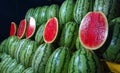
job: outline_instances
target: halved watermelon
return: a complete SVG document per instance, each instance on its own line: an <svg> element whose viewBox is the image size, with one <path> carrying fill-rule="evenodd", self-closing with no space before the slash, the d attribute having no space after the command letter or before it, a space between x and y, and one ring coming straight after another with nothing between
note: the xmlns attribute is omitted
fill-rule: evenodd
<svg viewBox="0 0 120 73"><path fill-rule="evenodd" d="M58 21L56 17L52 17L54 18L50 18L47 22L44 29L43 36L45 42L48 43L53 43L56 38L56 37L58 33Z"/></svg>
<svg viewBox="0 0 120 73"><path fill-rule="evenodd" d="M100 48L105 42L107 38L108 34L108 24L106 16L101 12L89 12L82 20L80 25L79 32L79 37L80 41L84 48L85 47L87 49L94 50Z"/></svg>
<svg viewBox="0 0 120 73"><path fill-rule="evenodd" d="M27 26L26 21L26 19L22 19L20 22L17 33L17 35L19 39L23 38L24 35L26 30L26 24Z"/></svg>
<svg viewBox="0 0 120 73"><path fill-rule="evenodd" d="M11 22L10 31L10 36L14 36L16 33L17 26L16 26L15 22Z"/></svg>
<svg viewBox="0 0 120 73"><path fill-rule="evenodd" d="M36 27L36 22L34 18L32 17L30 17L28 24L28 26L26 32L26 37L27 39L32 37L34 35Z"/></svg>

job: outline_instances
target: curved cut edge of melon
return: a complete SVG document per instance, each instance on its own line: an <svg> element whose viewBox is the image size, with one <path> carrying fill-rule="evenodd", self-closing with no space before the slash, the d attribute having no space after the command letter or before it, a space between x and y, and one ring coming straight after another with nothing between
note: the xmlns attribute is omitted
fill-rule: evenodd
<svg viewBox="0 0 120 73"><path fill-rule="evenodd" d="M30 17L28 24L28 25L26 33L26 39L28 39L32 37L34 35L36 27L36 22L34 18L32 17ZM28 35L29 29L28 28L30 27L30 21L34 21L32 22L31 23L34 24L34 29L31 35L30 36Z"/></svg>
<svg viewBox="0 0 120 73"><path fill-rule="evenodd" d="M81 43L81 46L82 44L84 48L91 50L96 50L103 46L107 39L108 35L108 31L109 31L108 27L108 23L107 18L103 12L99 11L94 13L99 13L104 17L106 24L106 34L104 40L99 46L92 48L87 46L82 43L80 36L80 30L81 26L80 25L79 32L79 39ZM80 24L84 22L83 21L87 15L88 15L93 12L88 12L84 17L81 22Z"/></svg>
<svg viewBox="0 0 120 73"><path fill-rule="evenodd" d="M43 33L43 38L45 43L53 43L55 40L57 36L58 32L58 21L56 17L52 17L56 20L57 24L57 30L54 38L52 39L54 40L48 41L44 38L46 36L44 35L47 24L52 18L49 19L45 25L45 27Z"/></svg>
<svg viewBox="0 0 120 73"><path fill-rule="evenodd" d="M14 25L14 33L13 34L11 33L12 31L10 26L10 36L14 36L16 33L17 27L15 22L11 22L11 25Z"/></svg>
<svg viewBox="0 0 120 73"><path fill-rule="evenodd" d="M19 22L25 21L25 26L23 27L25 27L21 36L18 36L18 33L20 28L18 26L18 30L17 35L18 39L24 38L22 37L24 36L26 29L27 23L26 19L24 19ZM20 24L19 25L20 27Z"/></svg>

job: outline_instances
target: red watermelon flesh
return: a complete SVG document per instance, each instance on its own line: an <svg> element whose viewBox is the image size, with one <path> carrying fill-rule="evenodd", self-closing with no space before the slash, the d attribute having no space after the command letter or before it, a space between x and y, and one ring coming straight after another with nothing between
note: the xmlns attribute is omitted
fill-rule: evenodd
<svg viewBox="0 0 120 73"><path fill-rule="evenodd" d="M108 24L106 16L101 12L89 12L82 20L80 25L79 32L79 38L81 43L84 47L88 49L93 50L100 48L105 42L107 38L108 34Z"/></svg>
<svg viewBox="0 0 120 73"><path fill-rule="evenodd" d="M23 38L24 35L26 30L26 24L27 26L26 21L26 19L22 19L24 20L21 20L19 25L17 35L19 39Z"/></svg>
<svg viewBox="0 0 120 73"><path fill-rule="evenodd" d="M13 22L11 22L10 31L10 36L14 36L16 33L16 24Z"/></svg>
<svg viewBox="0 0 120 73"><path fill-rule="evenodd" d="M28 24L28 25L26 33L26 37L27 39L32 37L34 35L36 27L36 22L34 18L32 17L30 17Z"/></svg>
<svg viewBox="0 0 120 73"><path fill-rule="evenodd" d="M43 37L45 42L48 43L52 43L56 38L58 31L58 21L56 17L52 17L54 18L50 18L47 22L44 29Z"/></svg>

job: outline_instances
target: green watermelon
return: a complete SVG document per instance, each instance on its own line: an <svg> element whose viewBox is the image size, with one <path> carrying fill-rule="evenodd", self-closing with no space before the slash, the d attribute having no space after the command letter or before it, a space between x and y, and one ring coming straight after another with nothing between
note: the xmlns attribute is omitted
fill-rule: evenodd
<svg viewBox="0 0 120 73"><path fill-rule="evenodd" d="M17 64L17 66L11 71L9 72L12 73L22 73L25 69L23 65L19 64Z"/></svg>
<svg viewBox="0 0 120 73"><path fill-rule="evenodd" d="M57 4L54 4L50 5L50 6L47 10L46 17L47 15L47 20L48 20L53 17L54 17L58 18L59 14L59 6Z"/></svg>
<svg viewBox="0 0 120 73"><path fill-rule="evenodd" d="M74 22L69 22L65 24L65 26L62 31L59 44L61 46L69 47L71 49L75 46L76 38L77 40L78 30L78 25Z"/></svg>
<svg viewBox="0 0 120 73"><path fill-rule="evenodd" d="M100 12L91 12L87 13L85 17L82 19L79 29L79 38L82 45L84 47L87 49L94 50L99 49L102 45L103 47L103 45L105 42L107 38L108 34L108 24L106 16L105 17L104 13Z"/></svg>
<svg viewBox="0 0 120 73"><path fill-rule="evenodd" d="M28 23L30 17L33 17L34 8L32 8L28 9L28 11L26 13L25 18Z"/></svg>
<svg viewBox="0 0 120 73"><path fill-rule="evenodd" d="M52 54L48 60L45 70L45 73L70 73L68 72L68 68L70 57L70 52L68 48L66 47L60 47L56 49Z"/></svg>
<svg viewBox="0 0 120 73"><path fill-rule="evenodd" d="M64 24L68 22L73 20L73 12L74 6L75 4L73 0L65 0L62 4L59 11L59 15L60 25L61 30L64 26Z"/></svg>
<svg viewBox="0 0 120 73"><path fill-rule="evenodd" d="M81 21L84 16L90 11L92 11L93 6L94 4L94 0L77 0L75 4L74 10L73 13L74 19L78 25L79 24L80 24Z"/></svg>
<svg viewBox="0 0 120 73"><path fill-rule="evenodd" d="M45 73L45 67L49 57L51 55L54 48L53 47L51 44L43 43L45 44L41 44L37 49L33 57L32 64L32 66L34 73Z"/></svg>
<svg viewBox="0 0 120 73"><path fill-rule="evenodd" d="M87 49L82 48L80 49L74 53L70 61L68 69L68 73L104 73L102 72L101 71L101 65L98 58L93 51L91 51Z"/></svg>
<svg viewBox="0 0 120 73"><path fill-rule="evenodd" d="M32 68L30 67L26 69L21 73L34 73Z"/></svg>
<svg viewBox="0 0 120 73"><path fill-rule="evenodd" d="M112 38L108 47L109 48L106 48L105 52L103 54L103 58L106 60L117 63L120 63L120 52L119 54L120 48L120 16L119 18L113 19L110 24L111 24L112 27L110 28L114 30L109 32L112 33Z"/></svg>
<svg viewBox="0 0 120 73"><path fill-rule="evenodd" d="M58 21L56 17L52 17L54 18L50 18L45 25L44 31L43 34L43 38L46 44L47 43L53 43L55 40L57 36L58 32Z"/></svg>

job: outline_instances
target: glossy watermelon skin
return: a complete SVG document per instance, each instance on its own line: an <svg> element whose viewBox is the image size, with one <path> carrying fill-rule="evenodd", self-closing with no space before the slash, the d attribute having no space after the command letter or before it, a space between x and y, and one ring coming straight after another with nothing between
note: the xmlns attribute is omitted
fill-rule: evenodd
<svg viewBox="0 0 120 73"><path fill-rule="evenodd" d="M46 15L48 7L49 6L42 6L39 12L37 20L38 21L38 25L40 25L46 22L47 20L47 16Z"/></svg>
<svg viewBox="0 0 120 73"><path fill-rule="evenodd" d="M37 49L33 57L32 62L32 66L34 73L45 73L45 67L48 60L48 59L52 53L53 49L54 49L52 45L53 44L50 44L44 43L40 45Z"/></svg>
<svg viewBox="0 0 120 73"><path fill-rule="evenodd" d="M58 18L59 16L59 6L56 4L52 4L52 6L51 4L47 10L46 17L47 15L47 20L53 17L54 17Z"/></svg>
<svg viewBox="0 0 120 73"><path fill-rule="evenodd" d="M73 0L65 0L62 4L59 11L59 15L60 27L62 29L66 23L73 20L73 12L74 6L75 4Z"/></svg>
<svg viewBox="0 0 120 73"><path fill-rule="evenodd" d="M76 40L78 35L78 25L74 22L69 22L65 24L65 26L62 31L59 44L61 46L69 47L69 49L72 49L75 45Z"/></svg>
<svg viewBox="0 0 120 73"><path fill-rule="evenodd" d="M26 13L25 18L28 23L30 17L33 17L33 14L35 9L33 8L32 8L28 9L28 11Z"/></svg>
<svg viewBox="0 0 120 73"><path fill-rule="evenodd" d="M112 27L110 28L114 30L109 32L113 33L112 34L112 38L109 45L103 54L103 58L109 61L117 63L120 63L120 52L119 54L120 48L120 16L119 18L113 19L110 24Z"/></svg>
<svg viewBox="0 0 120 73"><path fill-rule="evenodd" d="M73 10L73 15L74 19L79 26L82 19L88 12L93 10L94 0L77 0L75 4L74 11Z"/></svg>
<svg viewBox="0 0 120 73"><path fill-rule="evenodd" d="M69 66L68 73L102 73L104 72L101 72L101 68L100 63L97 56L93 53L95 52L92 52L92 51L82 48L80 49L74 53L70 61Z"/></svg>
<svg viewBox="0 0 120 73"><path fill-rule="evenodd" d="M117 15L116 14L116 10L117 6L116 8L117 2L117 0L106 0L108 1L104 0L95 0L94 8L93 11L101 11L102 12L107 16L108 20L109 21L110 21L116 17Z"/></svg>
<svg viewBox="0 0 120 73"><path fill-rule="evenodd" d="M45 28L45 23L42 23L44 24L40 25L35 35L35 41L39 44L45 43L44 42L43 36L44 26Z"/></svg>
<svg viewBox="0 0 120 73"><path fill-rule="evenodd" d="M60 47L58 48L53 52L48 61L45 69L45 73L67 73L68 71L68 66L70 58L70 53L68 48L66 47Z"/></svg>
<svg viewBox="0 0 120 73"><path fill-rule="evenodd" d="M32 68L30 67L26 69L21 73L34 73Z"/></svg>

